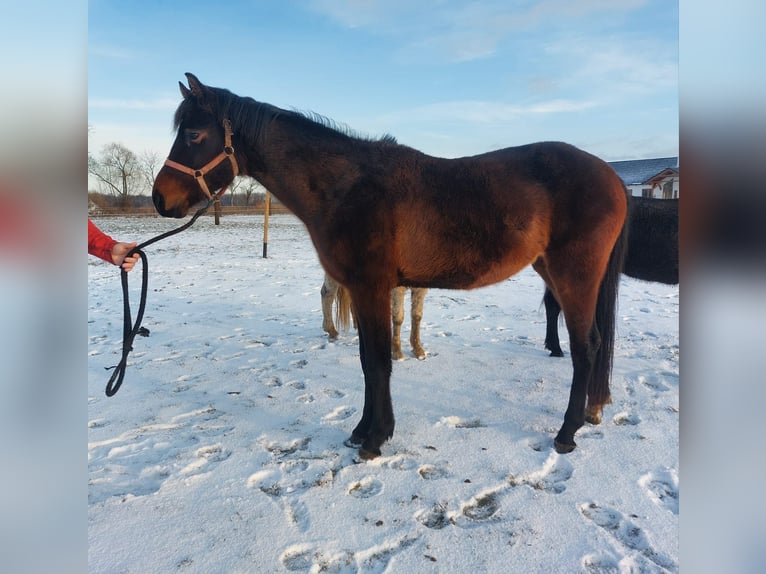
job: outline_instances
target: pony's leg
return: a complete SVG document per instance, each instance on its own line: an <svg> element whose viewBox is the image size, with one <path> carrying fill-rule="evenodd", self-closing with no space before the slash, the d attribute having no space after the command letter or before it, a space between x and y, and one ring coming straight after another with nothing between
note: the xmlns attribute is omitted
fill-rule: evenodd
<svg viewBox="0 0 766 574"><path fill-rule="evenodd" d="M393 360L400 360L404 358L403 352L401 346L401 328L404 318L404 300L406 291L406 287L397 287L392 290L391 297L392 329L393 327L391 354Z"/></svg>
<svg viewBox="0 0 766 574"><path fill-rule="evenodd" d="M411 298L411 328L410 341L413 353L417 358L421 360L425 359L426 354L421 344L420 337L420 329L423 313L424 300L427 290L426 288L413 288L410 290Z"/></svg>
<svg viewBox="0 0 766 574"><path fill-rule="evenodd" d="M338 337L338 333L335 327L332 317L332 308L338 289L338 283L333 280L329 275L325 274L324 281L320 292L321 296L323 318L322 327L327 334L332 341Z"/></svg>
<svg viewBox="0 0 766 574"><path fill-rule="evenodd" d="M390 290L377 287L368 286L352 293L358 323L360 346L360 356L365 382L365 400L362 417L346 443L350 446L359 446L359 456L364 459L375 458L381 454L380 446L393 435L395 424L390 392L390 379L392 367L391 354L391 321Z"/></svg>
<svg viewBox="0 0 766 574"><path fill-rule="evenodd" d="M550 356L557 357L563 357L564 355L561 349L558 331L558 321L561 309L559 304L549 287L546 286L544 297L544 302L546 314L546 327L545 348L551 351Z"/></svg>
<svg viewBox="0 0 766 574"><path fill-rule="evenodd" d="M602 422L602 416L603 404L590 404L590 395L586 408L585 421L589 423L589 424L598 425Z"/></svg>

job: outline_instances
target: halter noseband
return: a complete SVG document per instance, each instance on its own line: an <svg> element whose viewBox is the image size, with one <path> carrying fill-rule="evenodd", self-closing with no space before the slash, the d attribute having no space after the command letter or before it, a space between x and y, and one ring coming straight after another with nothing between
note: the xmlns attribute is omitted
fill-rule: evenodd
<svg viewBox="0 0 766 574"><path fill-rule="evenodd" d="M227 158L231 161L234 177L238 175L238 165L234 153L234 149L231 141L232 133L231 123L229 119L223 119L223 125L225 132L225 143L223 151L200 169L193 169L169 159L165 160L164 165L170 167L194 177L207 197L212 200L213 196L210 192L204 178L205 175L216 167ZM223 194L226 188L224 187L214 195L219 196Z"/></svg>

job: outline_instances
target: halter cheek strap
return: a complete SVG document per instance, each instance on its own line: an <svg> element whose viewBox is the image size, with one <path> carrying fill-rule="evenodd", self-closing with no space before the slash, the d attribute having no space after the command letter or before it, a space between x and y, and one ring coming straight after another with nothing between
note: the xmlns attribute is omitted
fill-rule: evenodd
<svg viewBox="0 0 766 574"><path fill-rule="evenodd" d="M239 173L237 161L235 157L231 139L233 134L230 119L224 119L223 124L225 135L225 144L222 152L200 169L193 169L169 159L165 160L164 165L170 167L194 177L207 197L213 200L213 195L209 190L204 178L206 174L215 168L222 162L228 158L231 162L234 176L236 177ZM222 188L216 195L217 196L224 194L225 188Z"/></svg>

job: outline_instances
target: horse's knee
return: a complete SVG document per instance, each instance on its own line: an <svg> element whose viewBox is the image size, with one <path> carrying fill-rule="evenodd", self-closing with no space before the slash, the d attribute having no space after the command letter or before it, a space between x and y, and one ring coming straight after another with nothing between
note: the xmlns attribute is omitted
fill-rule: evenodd
<svg viewBox="0 0 766 574"><path fill-rule="evenodd" d="M330 299L334 298L337 292L337 285L333 287L329 287L325 282L321 288L320 292L321 298L325 299L329 298Z"/></svg>

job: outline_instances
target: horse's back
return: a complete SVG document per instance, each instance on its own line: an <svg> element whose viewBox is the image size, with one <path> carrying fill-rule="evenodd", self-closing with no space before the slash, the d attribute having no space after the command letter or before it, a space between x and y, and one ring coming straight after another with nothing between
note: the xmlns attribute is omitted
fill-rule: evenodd
<svg viewBox="0 0 766 574"><path fill-rule="evenodd" d="M558 142L540 142L457 159L421 158L419 178L395 208L396 234L399 279L402 284L448 288L471 288L485 286L505 279L536 260L550 248L581 240L590 234L616 236L623 225L626 199L623 183L606 162L571 145Z"/></svg>

